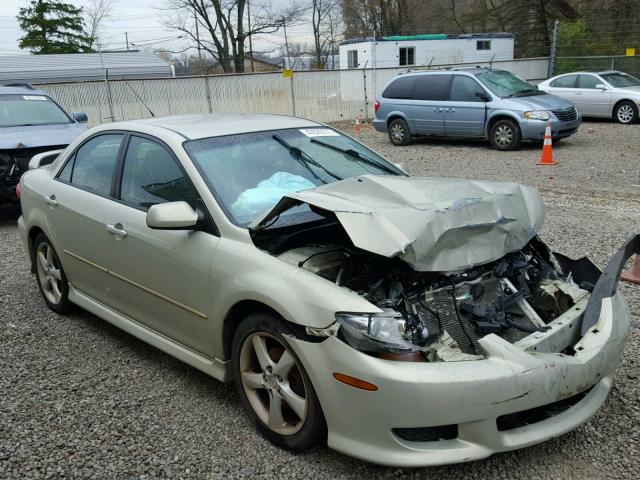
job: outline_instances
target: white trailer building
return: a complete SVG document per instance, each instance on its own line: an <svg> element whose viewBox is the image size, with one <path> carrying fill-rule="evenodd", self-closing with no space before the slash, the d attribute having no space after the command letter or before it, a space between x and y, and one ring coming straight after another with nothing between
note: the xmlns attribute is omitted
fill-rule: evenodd
<svg viewBox="0 0 640 480"><path fill-rule="evenodd" d="M443 34L431 34L408 36L373 37L345 40L339 45L340 69L367 68L404 67L410 68L416 66L443 65L504 60L512 60L514 55L514 36L508 33L470 34L451 35Z"/></svg>

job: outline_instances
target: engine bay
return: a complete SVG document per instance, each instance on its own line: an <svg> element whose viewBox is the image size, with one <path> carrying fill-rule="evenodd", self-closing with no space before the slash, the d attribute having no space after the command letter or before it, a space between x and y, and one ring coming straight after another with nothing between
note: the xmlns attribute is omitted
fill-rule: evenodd
<svg viewBox="0 0 640 480"><path fill-rule="evenodd" d="M495 334L511 343L550 329L549 324L569 310L594 288L589 284L576 285L570 275L564 275L556 266L547 246L536 236L522 250L508 254L496 261L455 272L419 272L397 257L389 258L356 248L339 235L328 235L327 242L317 243L299 239L291 245L279 244L279 251L271 253L283 260L320 276L344 288L351 290L386 312L396 315L401 336L412 348L413 352L397 351L398 355L413 355L417 361L462 360L483 358L483 350L478 340L489 334ZM387 351L370 353L389 358L395 355Z"/></svg>

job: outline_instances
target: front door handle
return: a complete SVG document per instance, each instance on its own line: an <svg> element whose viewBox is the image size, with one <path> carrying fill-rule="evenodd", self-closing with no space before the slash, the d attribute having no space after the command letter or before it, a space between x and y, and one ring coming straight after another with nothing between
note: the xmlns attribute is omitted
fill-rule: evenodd
<svg viewBox="0 0 640 480"><path fill-rule="evenodd" d="M47 204L53 207L57 206L58 205L58 201L56 199L55 195L51 194L53 195L47 196L45 196L44 199Z"/></svg>
<svg viewBox="0 0 640 480"><path fill-rule="evenodd" d="M106 224L106 230L115 235L119 237L123 238L127 236L127 233L123 228L122 224L119 223L114 225L110 224Z"/></svg>
<svg viewBox="0 0 640 480"><path fill-rule="evenodd" d="M455 112L455 108L448 108L444 110L446 111L445 112L453 113Z"/></svg>

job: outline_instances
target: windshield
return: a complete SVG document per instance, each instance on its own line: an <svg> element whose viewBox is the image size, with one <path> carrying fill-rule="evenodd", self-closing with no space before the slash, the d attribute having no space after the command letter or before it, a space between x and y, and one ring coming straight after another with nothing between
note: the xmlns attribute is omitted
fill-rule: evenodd
<svg viewBox="0 0 640 480"><path fill-rule="evenodd" d="M476 77L480 82L495 94L501 97L526 96L544 94L544 92L539 91L536 86L507 71L489 71L477 74Z"/></svg>
<svg viewBox="0 0 640 480"><path fill-rule="evenodd" d="M59 107L47 96L34 94L35 95L0 94L0 127L27 126L57 124L67 124L72 122L65 112Z"/></svg>
<svg viewBox="0 0 640 480"><path fill-rule="evenodd" d="M278 130L211 138L186 142L184 147L230 220L237 225L244 227L275 206L282 197L290 193L311 188L345 178L367 174L404 174L381 157L354 140L330 128L311 128ZM298 223L320 218L303 205L282 214L290 218L281 220L287 224Z"/></svg>
<svg viewBox="0 0 640 480"><path fill-rule="evenodd" d="M619 72L620 73L615 73L601 74L601 77L605 80L612 86L618 88L631 87L635 87L640 86L640 80L637 78L627 74Z"/></svg>

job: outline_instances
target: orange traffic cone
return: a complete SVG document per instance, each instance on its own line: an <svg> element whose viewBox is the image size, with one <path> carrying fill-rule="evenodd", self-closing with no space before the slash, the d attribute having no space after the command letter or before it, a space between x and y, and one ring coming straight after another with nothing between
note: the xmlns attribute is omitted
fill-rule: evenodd
<svg viewBox="0 0 640 480"><path fill-rule="evenodd" d="M545 134L541 159L537 163L536 165L557 165L557 162L553 160L552 151L551 125L552 124L547 123Z"/></svg>
<svg viewBox="0 0 640 480"><path fill-rule="evenodd" d="M626 281L640 284L640 255L635 254L634 259L632 267L628 270L624 270L621 275L621 279Z"/></svg>
<svg viewBox="0 0 640 480"><path fill-rule="evenodd" d="M361 128L360 119L359 115L356 115L355 126L355 134L359 136L361 135Z"/></svg>

